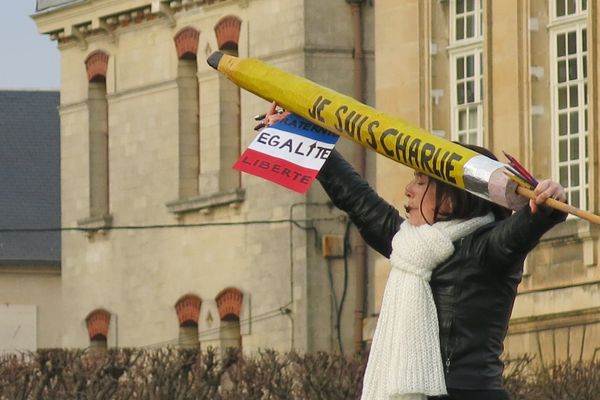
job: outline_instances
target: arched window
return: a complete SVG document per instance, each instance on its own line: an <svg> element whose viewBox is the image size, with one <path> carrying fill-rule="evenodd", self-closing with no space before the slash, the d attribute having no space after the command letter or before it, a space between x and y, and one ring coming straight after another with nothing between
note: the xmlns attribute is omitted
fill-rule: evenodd
<svg viewBox="0 0 600 400"><path fill-rule="evenodd" d="M197 55L199 32L193 28L187 27L179 31L174 38L178 59L178 73L177 77L179 108L179 198L184 199L199 195L199 190L200 159L199 96L199 84L197 74Z"/></svg>
<svg viewBox="0 0 600 400"><path fill-rule="evenodd" d="M202 300L199 297L192 294L182 296L176 303L175 308L179 323L179 346L183 348L196 348L199 346L198 333L198 322Z"/></svg>
<svg viewBox="0 0 600 400"><path fill-rule="evenodd" d="M231 167L239 157L241 146L240 91L239 87L230 81L224 75L219 74L219 89L220 127L221 143L220 147L219 184L221 191L228 191L240 187L240 173ZM241 20L235 16L226 16L219 21L214 28L219 50L229 55L238 56L238 46L240 34Z"/></svg>
<svg viewBox="0 0 600 400"><path fill-rule="evenodd" d="M88 80L88 93L89 167L89 217L103 217L109 215L109 142L108 109L106 79L109 57L107 53L99 50L93 52L86 58L85 63Z"/></svg>
<svg viewBox="0 0 600 400"><path fill-rule="evenodd" d="M100 351L105 351L107 347L107 341L111 316L107 310L103 309L96 309L89 314L85 319L90 342L90 349Z"/></svg>
<svg viewBox="0 0 600 400"><path fill-rule="evenodd" d="M240 318L243 300L243 294L240 290L230 287L221 291L215 298L221 322L220 327L220 346L222 350L228 347L241 347Z"/></svg>

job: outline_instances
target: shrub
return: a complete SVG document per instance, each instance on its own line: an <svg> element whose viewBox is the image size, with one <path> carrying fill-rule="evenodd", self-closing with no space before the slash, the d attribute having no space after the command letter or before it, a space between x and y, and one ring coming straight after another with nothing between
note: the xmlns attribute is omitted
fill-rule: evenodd
<svg viewBox="0 0 600 400"><path fill-rule="evenodd" d="M242 355L239 351L231 349L221 354L210 348L203 351L164 348L156 350L136 349L114 349L102 354L80 350L47 349L25 354L6 354L0 357L0 400L68 399L93 400L113 399L170 400L205 399L216 400L271 400L288 399L317 400L359 399L366 360L366 355L351 357L321 352L312 354L280 353L273 350L263 350L251 355ZM526 355L506 360L505 381L506 388L515 400L588 400L597 399L600 392L600 362L568 360L550 365L534 366L533 357Z"/></svg>
<svg viewBox="0 0 600 400"><path fill-rule="evenodd" d="M216 400L241 399L344 399L359 398L364 361L358 358L351 359L342 356L324 353L301 355L296 353L280 354L272 350L265 350L249 356L242 356L237 350L229 349L222 356L211 348L201 351L164 348L156 350L132 349L110 350L103 354L81 350L48 349L26 354L15 355L11 354L0 357L0 400L59 399L119 399L176 400L199 399Z"/></svg>
<svg viewBox="0 0 600 400"><path fill-rule="evenodd" d="M507 388L515 400L595 400L599 398L600 388L600 361L576 361L569 359L563 361L535 367L527 367L533 357L516 361L522 365L516 368L520 371L506 379Z"/></svg>

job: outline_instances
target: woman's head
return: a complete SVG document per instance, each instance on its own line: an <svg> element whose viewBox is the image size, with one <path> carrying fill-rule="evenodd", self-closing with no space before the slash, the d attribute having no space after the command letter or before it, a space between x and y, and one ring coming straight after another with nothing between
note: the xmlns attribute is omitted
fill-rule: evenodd
<svg viewBox="0 0 600 400"><path fill-rule="evenodd" d="M497 220L506 218L512 214L510 210L500 206L439 180L431 178L423 173L415 172L414 178L407 186L405 191L407 202L405 208L408 221L413 225L432 224L439 221L458 219L467 219L485 215L492 212ZM498 159L488 150L478 146L457 143L463 146L495 160Z"/></svg>
<svg viewBox="0 0 600 400"><path fill-rule="evenodd" d="M435 216L442 213L447 214L452 212L452 204L449 197L447 197L438 202L437 195L437 186L442 183L433 179L421 172L415 170L414 176L405 189L406 203L404 207L406 212L407 219L411 224L416 226L426 224L431 224L437 220Z"/></svg>

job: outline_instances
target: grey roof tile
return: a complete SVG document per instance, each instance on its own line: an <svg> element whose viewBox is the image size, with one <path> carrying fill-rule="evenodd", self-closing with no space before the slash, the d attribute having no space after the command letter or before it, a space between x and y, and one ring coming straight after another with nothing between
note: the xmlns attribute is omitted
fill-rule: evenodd
<svg viewBox="0 0 600 400"><path fill-rule="evenodd" d="M59 99L59 91L0 90L0 262L15 261L29 262L44 261L59 262L61 251L60 232L1 232L2 229L44 228L60 226L60 127L58 111Z"/></svg>

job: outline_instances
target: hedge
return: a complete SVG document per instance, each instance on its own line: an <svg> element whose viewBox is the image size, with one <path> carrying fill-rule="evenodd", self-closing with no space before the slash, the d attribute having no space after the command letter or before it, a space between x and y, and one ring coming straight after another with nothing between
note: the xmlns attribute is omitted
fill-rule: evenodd
<svg viewBox="0 0 600 400"><path fill-rule="evenodd" d="M328 353L300 354L295 352L279 353L273 350L262 350L250 356L229 348L223 355L211 348L201 351L163 348L154 350L142 349L115 349L102 353L80 350L46 349L31 353L0 355L0 400L59 399L123 399L174 400L197 399L224 400L242 399L255 400L300 399L346 400L359 398L367 355L351 357ZM529 355L507 360L505 379L506 388L515 400L587 400L598 399L600 391L600 362L565 360L555 364L535 367Z"/></svg>

